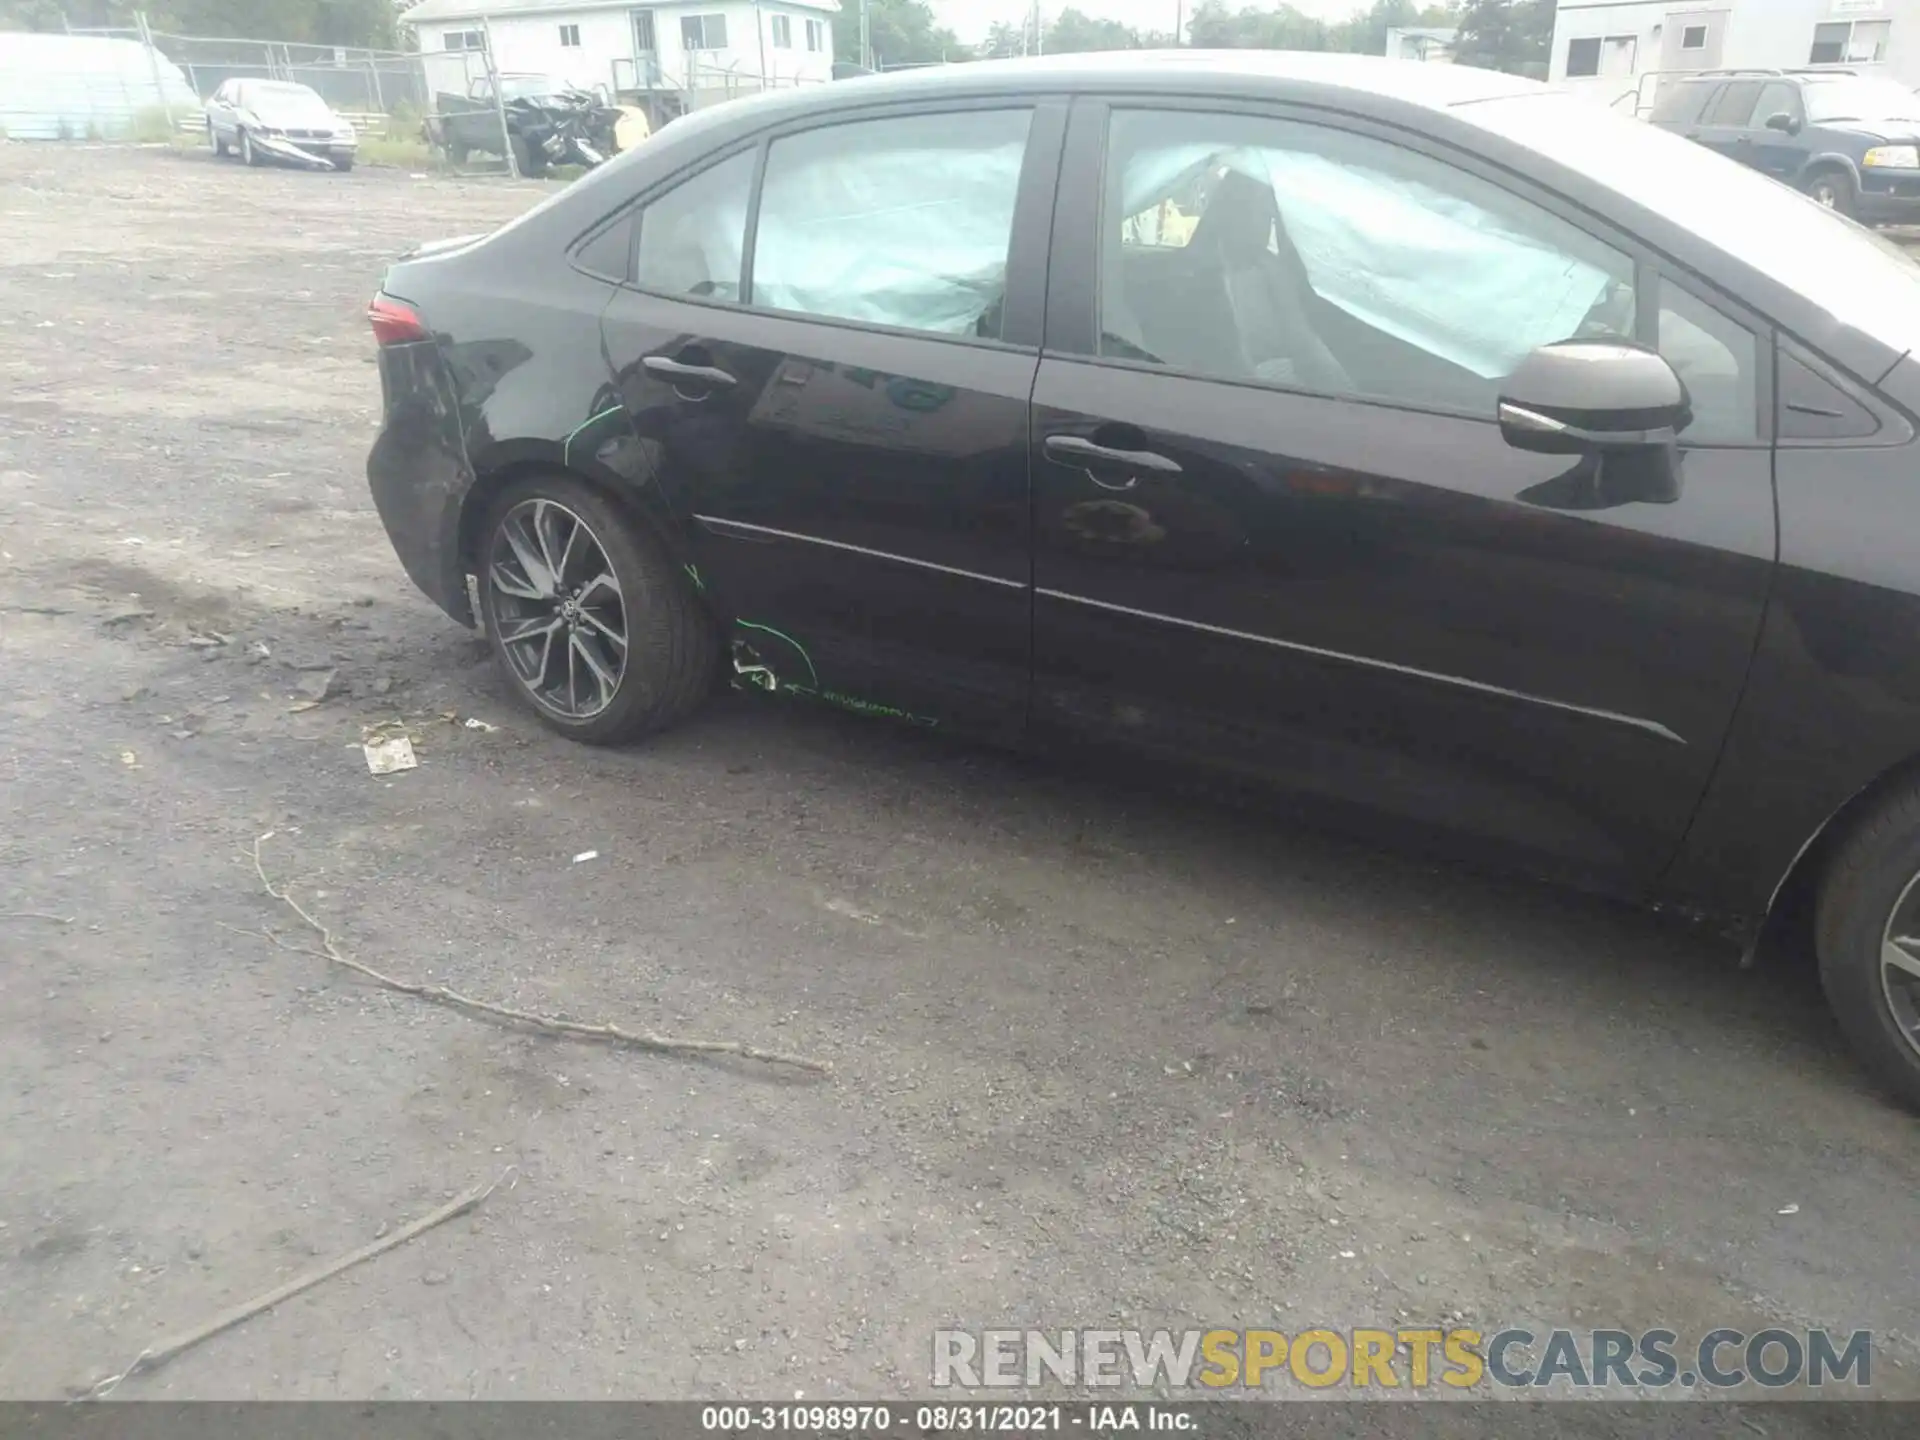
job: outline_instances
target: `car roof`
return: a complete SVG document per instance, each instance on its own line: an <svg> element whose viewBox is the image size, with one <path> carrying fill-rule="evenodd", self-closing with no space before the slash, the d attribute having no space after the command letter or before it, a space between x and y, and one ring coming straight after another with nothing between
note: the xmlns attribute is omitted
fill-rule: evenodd
<svg viewBox="0 0 1920 1440"><path fill-rule="evenodd" d="M971 91L1026 91L1038 87L1093 89L1111 85L1186 93L1200 80L1231 80L1252 87L1265 80L1369 94L1436 108L1543 90L1537 82L1467 66L1429 64L1375 56L1291 51L1174 49L1086 53L935 65L855 77L837 84L835 88L858 86L860 94L908 97L960 89Z"/></svg>

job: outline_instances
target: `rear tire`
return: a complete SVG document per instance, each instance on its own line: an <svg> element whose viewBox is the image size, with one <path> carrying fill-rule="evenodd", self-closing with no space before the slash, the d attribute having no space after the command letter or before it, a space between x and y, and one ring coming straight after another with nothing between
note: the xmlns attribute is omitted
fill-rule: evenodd
<svg viewBox="0 0 1920 1440"><path fill-rule="evenodd" d="M470 152L468 146L463 143L449 140L445 147L449 163L456 167L465 165L468 161Z"/></svg>
<svg viewBox="0 0 1920 1440"><path fill-rule="evenodd" d="M209 123L209 136L216 158L228 158L230 151L227 142L219 137L217 132Z"/></svg>
<svg viewBox="0 0 1920 1440"><path fill-rule="evenodd" d="M1851 176L1844 170L1831 169L1817 173L1807 181L1806 193L1817 203L1851 218L1857 211L1857 191Z"/></svg>
<svg viewBox="0 0 1920 1440"><path fill-rule="evenodd" d="M1862 1064L1884 1088L1910 1108L1920 1111L1920 976L1887 959L1905 952L1889 943L1892 938L1920 938L1920 782L1910 782L1884 799L1838 847L1821 882L1815 925L1821 982L1831 1009Z"/></svg>
<svg viewBox="0 0 1920 1440"><path fill-rule="evenodd" d="M332 162L334 170L341 173L351 172L354 167L354 157L350 156L335 157Z"/></svg>
<svg viewBox="0 0 1920 1440"><path fill-rule="evenodd" d="M476 559L484 623L497 664L517 699L552 729L584 744L617 745L660 732L688 718L711 693L720 653L719 631L686 577L655 538L594 489L566 475L531 477L508 485L491 503L481 530ZM499 588L493 556L516 553L502 527L556 512L541 507L557 507L553 546L574 556L556 589L562 600L570 590L595 590L579 559L590 556L583 543L567 544L571 520L583 524L582 541L598 547L618 586L619 610L600 609L601 625L581 632L603 662L616 652L598 639L610 624L625 631L624 659L610 697L593 715L565 714L565 698L528 681L527 670L538 670L536 681L549 674L547 657L537 659L525 642L512 655L503 637L539 623L543 601L517 596ZM555 636L569 660L567 631ZM531 574L524 565L509 566L518 579Z"/></svg>

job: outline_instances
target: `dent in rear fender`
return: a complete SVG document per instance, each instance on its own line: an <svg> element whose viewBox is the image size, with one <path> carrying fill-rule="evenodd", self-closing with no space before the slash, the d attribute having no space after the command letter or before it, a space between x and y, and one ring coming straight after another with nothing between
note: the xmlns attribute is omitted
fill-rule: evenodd
<svg viewBox="0 0 1920 1440"><path fill-rule="evenodd" d="M646 449L620 399L601 340L599 319L612 288L568 273L554 288L525 303L511 297L441 306L441 310L472 309L469 315L454 315L451 333L443 332L442 350L461 399L466 458L484 495L499 476L532 468L563 469L585 478L640 514L679 565L691 560L680 528L659 494ZM463 534L471 541L477 515L468 514ZM464 333L497 338L455 338Z"/></svg>
<svg viewBox="0 0 1920 1440"><path fill-rule="evenodd" d="M1747 687L1715 777L1662 889L1728 914L1763 915L1791 867L1840 811L1887 774L1920 756L1920 558L1909 538L1920 525L1920 489L1914 485L1914 444L1780 448L1776 460L1782 559Z"/></svg>
<svg viewBox="0 0 1920 1440"><path fill-rule="evenodd" d="M459 515L474 478L466 459L457 396L436 345L428 342L384 347L378 357L385 420L366 465L373 500L404 569L417 586L457 622L472 624L458 552Z"/></svg>

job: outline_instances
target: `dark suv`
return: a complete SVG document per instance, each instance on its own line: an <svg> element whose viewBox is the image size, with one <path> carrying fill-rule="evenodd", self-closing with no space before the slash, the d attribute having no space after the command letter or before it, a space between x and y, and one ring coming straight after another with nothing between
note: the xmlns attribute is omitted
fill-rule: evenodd
<svg viewBox="0 0 1920 1440"><path fill-rule="evenodd" d="M1822 204L1867 222L1920 223L1920 96L1895 82L1827 68L1816 70L1714 70L1672 81L1663 87L1650 118L1653 124L1676 132L1804 191Z"/></svg>

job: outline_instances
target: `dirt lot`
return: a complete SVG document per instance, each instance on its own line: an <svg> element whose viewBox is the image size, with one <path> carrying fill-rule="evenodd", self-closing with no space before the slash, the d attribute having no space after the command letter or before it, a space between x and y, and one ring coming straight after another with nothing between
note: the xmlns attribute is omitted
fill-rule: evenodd
<svg viewBox="0 0 1920 1440"><path fill-rule="evenodd" d="M571 748L510 709L478 646L407 586L368 502L361 472L379 398L362 311L386 260L412 241L495 224L545 193L536 185L250 171L172 152L0 145L0 912L0 937L0 1396L42 1397L123 1366L148 1345L517 1166L484 1207L124 1386L147 1397L888 1397L927 1393L934 1327L1468 1323L1875 1330L1877 1391L1920 1398L1920 1156L1915 1124L1863 1085L1803 973L1782 964L1743 976L1718 947L1589 901L1447 870L1147 788L921 740L869 722L723 702L682 734L621 754ZM368 963L516 1006L822 1056L838 1073L826 1083L751 1064L693 1064L515 1033L378 989L248 932L312 941L258 886L246 850L268 830L267 862ZM358 750L363 724L410 719L421 768L375 780Z"/></svg>

